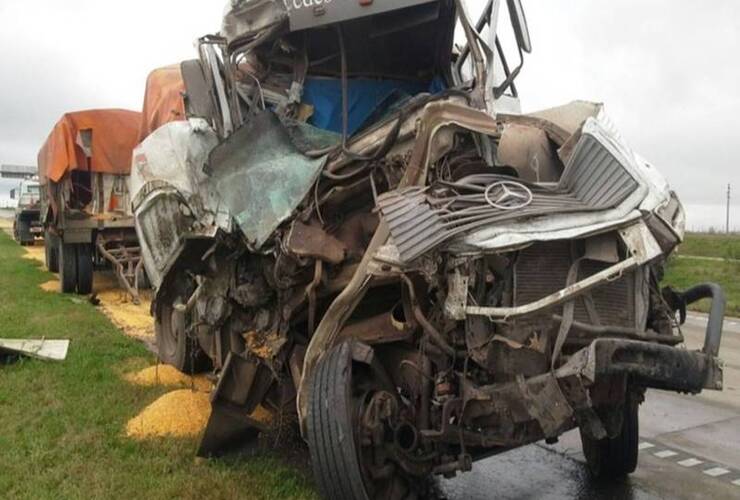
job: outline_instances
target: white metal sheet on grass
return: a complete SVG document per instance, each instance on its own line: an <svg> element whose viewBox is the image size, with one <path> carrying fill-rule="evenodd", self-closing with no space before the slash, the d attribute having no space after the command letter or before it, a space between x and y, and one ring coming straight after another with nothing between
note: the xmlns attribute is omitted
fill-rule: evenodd
<svg viewBox="0 0 740 500"><path fill-rule="evenodd" d="M40 359L45 360L62 361L66 358L70 341L68 340L53 340L13 339L0 339L0 350Z"/></svg>

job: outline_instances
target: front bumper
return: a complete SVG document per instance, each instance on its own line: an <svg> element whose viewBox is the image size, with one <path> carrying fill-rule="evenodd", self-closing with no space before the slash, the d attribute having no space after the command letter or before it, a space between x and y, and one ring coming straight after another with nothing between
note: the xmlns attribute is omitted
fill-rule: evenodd
<svg viewBox="0 0 740 500"><path fill-rule="evenodd" d="M707 326L704 345L701 350L695 351L648 342L618 339L597 339L587 347L574 355L558 372L566 376L576 372L593 384L601 377L611 375L627 375L634 384L648 388L656 388L681 392L698 393L703 389L722 390L722 361L718 358L725 310L725 297L721 287L715 284L704 284L696 286L680 295L686 305L707 298L712 299L712 304Z"/></svg>

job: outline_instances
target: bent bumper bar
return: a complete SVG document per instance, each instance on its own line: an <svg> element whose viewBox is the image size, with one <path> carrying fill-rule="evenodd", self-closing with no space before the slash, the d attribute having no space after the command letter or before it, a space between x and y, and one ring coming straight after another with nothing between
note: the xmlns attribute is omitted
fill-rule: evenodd
<svg viewBox="0 0 740 500"><path fill-rule="evenodd" d="M599 376L623 374L628 375L632 381L641 386L683 392L697 393L704 389L722 390L722 364L718 357L725 311L725 294L717 284L703 284L694 287L680 295L687 305L705 298L713 299L707 326L704 345L702 351L693 351L649 342L619 339L597 339L586 348L578 352L557 372L564 371L566 376L576 371L594 383Z"/></svg>

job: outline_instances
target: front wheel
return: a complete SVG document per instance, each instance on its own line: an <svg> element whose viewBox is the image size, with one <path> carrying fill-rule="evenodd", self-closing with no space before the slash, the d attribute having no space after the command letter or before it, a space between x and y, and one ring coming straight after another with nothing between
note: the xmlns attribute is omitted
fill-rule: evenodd
<svg viewBox="0 0 740 500"><path fill-rule="evenodd" d="M599 479L620 479L636 471L638 460L639 423L639 404L636 397L628 394L625 403L620 410L614 411L622 411L622 424L619 433L612 438L608 437L598 440L591 438L581 431L583 450L589 469L593 476Z"/></svg>
<svg viewBox="0 0 740 500"><path fill-rule="evenodd" d="M306 427L314 476L323 497L330 500L357 500L380 499L387 500L423 498L423 477L412 477L403 471L399 463L394 461L392 427L403 430L409 426L399 425L396 418L398 401L389 388L383 387L377 382L368 366L353 361L351 344L345 342L329 351L317 366L311 380Z"/></svg>
<svg viewBox="0 0 740 500"><path fill-rule="evenodd" d="M208 369L209 360L196 341L187 334L188 320L188 314L181 311L175 305L183 302L179 299L173 302L169 302L159 305L156 309L155 330L158 354L161 361L174 367L182 373L189 374L201 372Z"/></svg>

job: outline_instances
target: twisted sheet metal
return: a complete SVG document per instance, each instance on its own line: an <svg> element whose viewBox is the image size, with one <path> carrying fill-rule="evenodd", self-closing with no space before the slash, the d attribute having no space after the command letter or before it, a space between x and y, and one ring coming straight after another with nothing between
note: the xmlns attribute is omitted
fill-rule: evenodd
<svg viewBox="0 0 740 500"><path fill-rule="evenodd" d="M466 177L454 182L441 181L431 187L423 188L416 187L382 194L378 200L378 207L382 216L388 225L403 262L409 262L459 235L505 221L522 220L554 214L601 211L615 208L626 200L639 186L637 181L597 139L584 134L558 185L553 187L527 183L510 177L492 174L480 174ZM485 191L493 183L513 180L528 187L534 195L529 205L516 210L505 210L491 206L486 200Z"/></svg>

